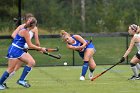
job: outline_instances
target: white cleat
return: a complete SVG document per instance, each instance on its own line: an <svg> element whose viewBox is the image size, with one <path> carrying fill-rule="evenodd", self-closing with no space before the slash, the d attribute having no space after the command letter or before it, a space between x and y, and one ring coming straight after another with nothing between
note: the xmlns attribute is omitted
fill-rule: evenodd
<svg viewBox="0 0 140 93"><path fill-rule="evenodd" d="M80 76L80 80L83 81L85 80L85 77L84 76Z"/></svg>
<svg viewBox="0 0 140 93"><path fill-rule="evenodd" d="M93 77L93 73L89 72L89 79L91 80Z"/></svg>
<svg viewBox="0 0 140 93"><path fill-rule="evenodd" d="M27 82L25 81L27 80L20 81L22 80L18 80L17 83L18 84L22 86L28 88L32 86Z"/></svg>
<svg viewBox="0 0 140 93"><path fill-rule="evenodd" d="M4 85L0 85L0 90L2 90L6 89Z"/></svg>

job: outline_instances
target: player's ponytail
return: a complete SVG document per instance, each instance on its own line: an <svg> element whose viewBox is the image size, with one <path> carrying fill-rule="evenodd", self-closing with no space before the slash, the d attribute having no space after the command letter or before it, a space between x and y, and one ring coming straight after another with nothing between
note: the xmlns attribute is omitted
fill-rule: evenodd
<svg viewBox="0 0 140 93"><path fill-rule="evenodd" d="M28 18L27 22L25 24L24 28L28 28L34 26L38 25L37 24L37 21L35 17L31 17L29 18Z"/></svg>

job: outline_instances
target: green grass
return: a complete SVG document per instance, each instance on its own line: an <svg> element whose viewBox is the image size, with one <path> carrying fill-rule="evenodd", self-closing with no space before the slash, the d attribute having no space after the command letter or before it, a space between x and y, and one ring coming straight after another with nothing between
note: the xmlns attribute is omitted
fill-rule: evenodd
<svg viewBox="0 0 140 93"><path fill-rule="evenodd" d="M123 55L126 49L126 38L124 37L93 37L93 39L92 39L96 49L96 52L94 56L93 56L95 60L96 64L113 64L113 63L118 61ZM54 53L52 54L56 54L60 53L62 56L63 57L59 60L49 57L40 53L36 51L29 51L36 61L36 65L39 66L43 66L54 65L52 66L59 65L63 65L63 64L66 60L69 64L67 65L73 65L73 51L66 48L66 44L59 38L41 38L40 40L41 46L53 48L59 47L59 49L60 49L58 53ZM3 40L0 40L1 45L0 46L0 55L1 59L0 60L0 64L4 64L8 61L4 58L6 56L8 47L10 44L10 40L6 39L1 39ZM77 52L75 52L75 65L82 65L82 60ZM88 40L90 40L91 37L84 37ZM131 55L134 55L135 53L136 52L130 54L130 57L130 58L132 57Z"/></svg>
<svg viewBox="0 0 140 93"><path fill-rule="evenodd" d="M118 65L109 71L98 78L94 81L90 81L88 78L88 73L87 73L85 81L79 81L79 78L81 70L81 66L62 66L56 67L58 66L52 67L35 67L29 75L27 79L29 80L32 87L28 88L23 88L25 87L20 86L15 83L18 78L20 75L23 68L18 71L15 76L7 81L7 85L11 88L6 90L0 91L0 93L138 93L140 92L139 88L140 82L140 80L131 81L127 80L132 74L132 72L130 69L129 65ZM96 69L94 74L98 74L111 66L109 65L98 65ZM1 76L2 72L7 68L3 67L5 68L0 68L0 74Z"/></svg>

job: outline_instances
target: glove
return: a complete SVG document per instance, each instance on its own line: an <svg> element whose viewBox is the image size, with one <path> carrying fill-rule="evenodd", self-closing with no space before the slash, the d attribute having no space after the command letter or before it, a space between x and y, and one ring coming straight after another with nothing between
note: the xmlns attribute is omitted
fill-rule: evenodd
<svg viewBox="0 0 140 93"><path fill-rule="evenodd" d="M120 64L121 63L125 61L125 58L123 56L120 60Z"/></svg>

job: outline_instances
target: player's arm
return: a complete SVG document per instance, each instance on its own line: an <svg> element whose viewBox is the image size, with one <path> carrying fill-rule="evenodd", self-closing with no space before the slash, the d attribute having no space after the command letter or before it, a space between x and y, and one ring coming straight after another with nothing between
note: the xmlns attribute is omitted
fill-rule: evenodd
<svg viewBox="0 0 140 93"><path fill-rule="evenodd" d="M38 28L36 27L33 29L35 41L35 45L40 46L40 43L38 35Z"/></svg>
<svg viewBox="0 0 140 93"><path fill-rule="evenodd" d="M73 46L67 43L67 45L66 45L68 49L76 50L75 46Z"/></svg>
<svg viewBox="0 0 140 93"><path fill-rule="evenodd" d="M14 30L11 36L12 38L16 38L15 37L19 31L23 26L24 25L21 25L17 27L16 30Z"/></svg>
<svg viewBox="0 0 140 93"><path fill-rule="evenodd" d="M82 49L86 47L87 43L85 40L86 39L84 39L79 35L74 35L75 39L81 42L82 44L82 45L77 47L77 49Z"/></svg>
<svg viewBox="0 0 140 93"><path fill-rule="evenodd" d="M74 35L74 38L77 38L75 39L79 41L83 44L80 46L73 46L69 44L67 44L67 48L74 50L80 50L86 47L87 43L80 35Z"/></svg>
<svg viewBox="0 0 140 93"><path fill-rule="evenodd" d="M29 48L34 49L41 51L42 51L42 49L42 48L35 45L31 42L30 35L28 31L21 31L20 34L22 36L25 38L26 42L29 47ZM44 50L46 49L43 49L43 51ZM44 51L44 52L45 52L46 51Z"/></svg>
<svg viewBox="0 0 140 93"><path fill-rule="evenodd" d="M72 45L67 43L67 45L66 45L68 49L77 50L79 50L77 46L72 46Z"/></svg>
<svg viewBox="0 0 140 93"><path fill-rule="evenodd" d="M132 50L134 46L135 42L135 38L136 39L134 36L131 40L129 47L125 53L123 57L126 58Z"/></svg>

